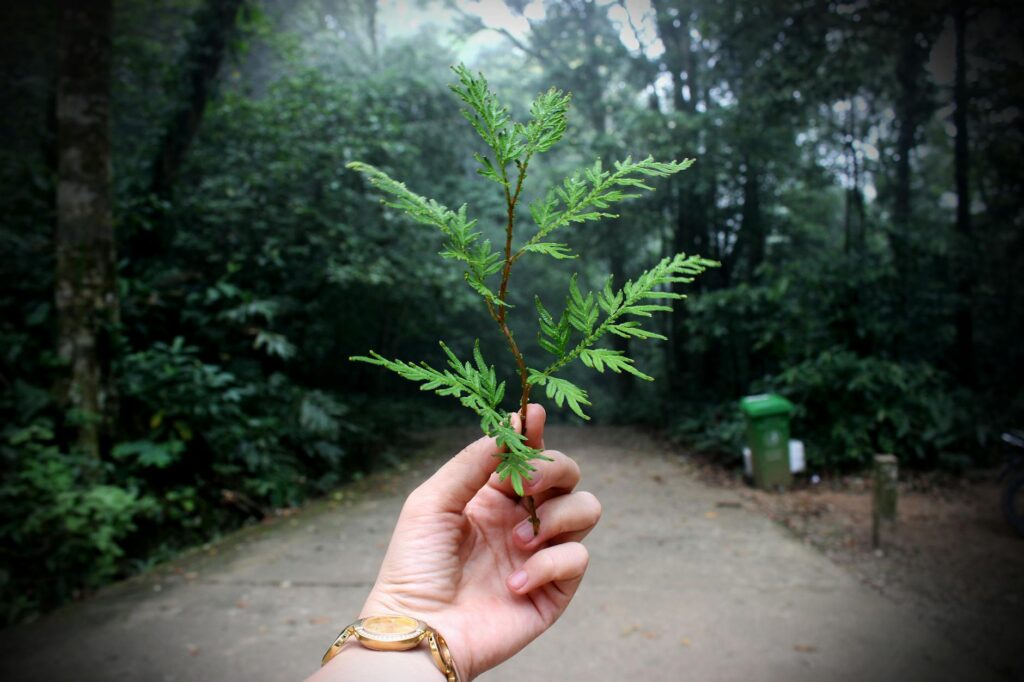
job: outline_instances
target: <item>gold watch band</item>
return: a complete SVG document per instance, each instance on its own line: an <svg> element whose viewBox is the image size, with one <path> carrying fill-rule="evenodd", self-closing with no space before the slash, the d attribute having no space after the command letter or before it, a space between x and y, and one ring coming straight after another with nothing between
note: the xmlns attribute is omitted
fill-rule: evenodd
<svg viewBox="0 0 1024 682"><path fill-rule="evenodd" d="M354 631L354 624L348 626L341 632L322 657L321 666L323 666L339 653L344 644Z"/></svg>
<svg viewBox="0 0 1024 682"><path fill-rule="evenodd" d="M452 656L446 642L441 634L431 627L427 638L431 653L435 663L440 670L445 674L447 682L459 682L459 679Z"/></svg>

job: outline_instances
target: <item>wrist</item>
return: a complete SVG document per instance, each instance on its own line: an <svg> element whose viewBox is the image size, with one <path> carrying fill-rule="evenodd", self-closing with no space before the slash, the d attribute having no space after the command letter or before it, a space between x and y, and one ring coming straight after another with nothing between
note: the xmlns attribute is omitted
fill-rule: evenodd
<svg viewBox="0 0 1024 682"><path fill-rule="evenodd" d="M359 679L407 680L411 682L443 682L444 676L433 663L429 651L421 647L404 651L376 651L365 648L353 642L347 645L312 677L306 682L326 682Z"/></svg>
<svg viewBox="0 0 1024 682"><path fill-rule="evenodd" d="M359 615L360 619L384 615L398 615L411 617L422 622L439 634L448 650L461 682L471 682L476 676L472 663L471 652L467 650L461 632L456 629L453 624L458 618L452 618L452 609L436 610L423 610L409 607L400 600L385 592L374 589L368 597ZM422 648L430 655L428 644L425 640Z"/></svg>

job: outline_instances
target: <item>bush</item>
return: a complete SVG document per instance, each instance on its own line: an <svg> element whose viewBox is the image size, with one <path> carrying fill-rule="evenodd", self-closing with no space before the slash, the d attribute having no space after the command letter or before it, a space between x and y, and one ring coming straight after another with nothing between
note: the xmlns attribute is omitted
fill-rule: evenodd
<svg viewBox="0 0 1024 682"><path fill-rule="evenodd" d="M745 443L746 424L735 401L700 406L693 404L684 406L679 410L686 415L673 426L671 436L674 441L683 443L700 452L716 455L729 464L739 464L742 460L742 449Z"/></svg>
<svg viewBox="0 0 1024 682"><path fill-rule="evenodd" d="M764 382L763 389L781 393L797 405L792 428L794 436L806 440L809 465L830 469L848 469L868 465L874 453L893 453L905 464L919 467L930 466L961 468L971 460L965 453L970 436L971 415L965 410L966 398L956 395L947 376L926 363L898 363L875 357L859 357L849 350L839 348L824 351L810 359L787 368Z"/></svg>
<svg viewBox="0 0 1024 682"><path fill-rule="evenodd" d="M953 389L947 376L926 363L898 363L874 357L860 357L845 348L827 350L752 384L750 393L773 392L787 397L797 406L791 424L791 437L805 441L808 466L818 470L852 470L869 465L875 453L893 453L907 466L961 469L972 462L969 453L979 450L972 425L976 420L964 406L968 399ZM747 427L736 400L682 409L691 415L674 424L673 438L703 452L724 455L739 464Z"/></svg>
<svg viewBox="0 0 1024 682"><path fill-rule="evenodd" d="M0 488L0 542L3 548L3 565L0 569L0 593L4 602L4 622L12 622L40 607L45 608L61 602L78 590L97 587L120 573L125 555L123 541L135 530L138 519L154 514L157 508L156 501L133 486L122 486L104 483L110 471L103 463L77 454L61 452L54 443L53 426L43 419L22 428L7 428L2 435L2 456L7 474Z"/></svg>

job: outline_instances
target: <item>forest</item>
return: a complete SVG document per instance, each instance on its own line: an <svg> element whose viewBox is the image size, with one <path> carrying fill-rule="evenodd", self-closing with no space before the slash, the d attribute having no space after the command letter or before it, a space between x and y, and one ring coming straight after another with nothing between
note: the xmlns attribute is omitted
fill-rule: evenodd
<svg viewBox="0 0 1024 682"><path fill-rule="evenodd" d="M1022 12L1000 0L492 0L166 0L86 0L4 4L0 260L0 592L4 623L17 622L217 536L321 496L365 472L400 462L409 443L429 428L472 420L459 405L348 357L375 350L388 358L443 360L437 339L468 358L475 341L502 349L502 339L458 269L439 257L440 235L381 203L381 194L348 162L366 162L449 206L469 205L488 239L503 241L505 199L475 168L482 145L460 114L455 64L483 74L517 119L526 119L535 95L553 86L572 94L565 139L529 169L536 188L555 184L595 159L696 160L685 172L649 180L655 191L615 206L620 218L576 225L566 238L579 259L525 259L507 296L525 356L540 354L533 292L557 303L571 273L589 290L599 290L611 271L625 280L672 253L697 254L720 263L686 288L673 313L649 323L666 341L614 336L612 345L658 381L576 367L567 375L590 393L593 422L641 424L729 467L739 463L744 425L736 403L743 395L774 391L797 405L792 432L806 443L809 470L824 477L865 467L875 453L894 453L905 468L959 471L992 465L999 430L1024 423L1024 285L1024 218ZM513 360L494 353L499 372L514 382Z"/></svg>

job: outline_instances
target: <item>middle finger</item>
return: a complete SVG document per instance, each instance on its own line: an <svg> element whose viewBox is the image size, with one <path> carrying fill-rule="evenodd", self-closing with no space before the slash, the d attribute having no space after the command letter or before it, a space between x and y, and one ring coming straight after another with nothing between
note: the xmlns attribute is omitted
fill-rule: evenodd
<svg viewBox="0 0 1024 682"><path fill-rule="evenodd" d="M552 461L533 460L532 464L536 467L529 480L524 480L524 494L533 496L537 507L552 497L572 491L580 480L580 470L575 461L557 450L547 450L542 453ZM513 489L509 478L501 482L496 474L492 474L488 484L497 489L514 500L518 497Z"/></svg>

